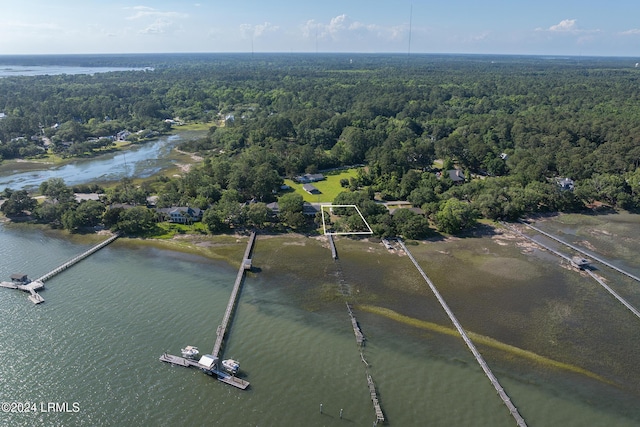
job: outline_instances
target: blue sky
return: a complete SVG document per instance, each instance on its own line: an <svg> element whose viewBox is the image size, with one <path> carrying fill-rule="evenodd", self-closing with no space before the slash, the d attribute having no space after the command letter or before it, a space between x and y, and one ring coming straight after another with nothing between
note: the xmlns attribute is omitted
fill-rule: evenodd
<svg viewBox="0 0 640 427"><path fill-rule="evenodd" d="M535 0L450 0L446 1L364 0L238 0L193 2L158 0L145 1L99 0L0 0L0 54L203 52L407 52L420 53L476 53L605 56L640 56L640 1L622 0Z"/></svg>

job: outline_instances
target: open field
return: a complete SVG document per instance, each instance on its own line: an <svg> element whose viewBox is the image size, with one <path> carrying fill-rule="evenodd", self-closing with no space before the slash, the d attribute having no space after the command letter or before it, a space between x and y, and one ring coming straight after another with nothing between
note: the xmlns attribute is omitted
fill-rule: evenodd
<svg viewBox="0 0 640 427"><path fill-rule="evenodd" d="M310 194L303 190L302 185L290 179L285 179L284 183L292 188L296 193L301 194L306 202L313 203L328 203L333 201L337 195L345 190L340 184L340 179L348 179L356 176L357 171L356 167L351 169L343 170L323 173L326 179L322 181L312 183L322 194Z"/></svg>

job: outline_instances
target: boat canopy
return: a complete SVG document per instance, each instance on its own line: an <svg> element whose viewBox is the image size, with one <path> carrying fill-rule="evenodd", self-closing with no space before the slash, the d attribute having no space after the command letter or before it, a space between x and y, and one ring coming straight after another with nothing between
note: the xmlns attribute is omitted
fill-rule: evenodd
<svg viewBox="0 0 640 427"><path fill-rule="evenodd" d="M211 355L207 354L202 356L198 363L208 369L212 369L216 364L217 362L217 358L216 358Z"/></svg>

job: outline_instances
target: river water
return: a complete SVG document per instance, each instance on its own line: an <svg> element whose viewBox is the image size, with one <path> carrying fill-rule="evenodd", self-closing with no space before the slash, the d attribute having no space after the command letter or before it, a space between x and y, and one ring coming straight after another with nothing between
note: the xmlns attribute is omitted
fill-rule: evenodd
<svg viewBox="0 0 640 427"><path fill-rule="evenodd" d="M295 236L258 237L254 253L255 271L246 278L224 355L238 359L251 387L248 391L235 390L193 369L171 366L157 360L164 351L178 354L181 347L192 344L206 351L213 347L216 328L222 318L238 267L209 257L172 251L121 239L47 282L44 304L33 306L22 292L0 288L0 402L35 402L29 413L0 413L0 426L161 426L190 425L248 426L371 426L375 418L362 363L342 297L337 292L337 268L322 240ZM634 426L640 423L638 407L638 320L593 287L588 296L605 315L601 320L615 338L613 351L591 339L581 316L565 317L567 331L581 331L577 344L567 335L556 353L526 340L536 329L547 330L546 319L558 315L550 308L544 313L522 309L520 305L546 306L533 300L562 303L578 312L580 303L567 302L566 295L554 295L552 289L590 289L590 283L575 272L559 267L556 259L523 250L512 241L489 236L431 243L410 247L467 329L567 362L574 362L605 377L595 380L480 345L481 352L530 426ZM511 426L515 423L460 338L378 316L360 308L366 305L384 306L405 315L450 326L407 258L386 252L380 244L342 240L337 241L344 278L351 286L356 315L368 340L363 353L378 388L389 426ZM35 278L84 250L93 242L30 227L0 224L0 279L21 271ZM201 248L204 256L226 248L229 259L241 258L246 239ZM606 363L586 362L579 357L582 351L599 355ZM488 291L484 294L470 285L461 294L459 285L468 281ZM70 411L48 410L50 402ZM518 270L518 274L497 266L504 263ZM464 258L467 268L450 268ZM526 297L525 303L514 301L518 292ZM617 378L619 364L628 378ZM483 280L477 272L494 270ZM512 332L500 322L516 325ZM491 292L513 297L493 298ZM563 224L564 229L578 226Z"/></svg>
<svg viewBox="0 0 640 427"><path fill-rule="evenodd" d="M135 146L126 150L110 153L87 159L80 159L62 166L50 166L38 163L13 163L0 167L0 190L5 188L34 190L44 181L51 178L62 178L68 186L92 182L107 183L116 182L125 177L147 178L175 164L175 160L170 159L171 150L179 143L187 139L200 137L205 133L201 131L183 131L176 134L163 136L156 140Z"/></svg>

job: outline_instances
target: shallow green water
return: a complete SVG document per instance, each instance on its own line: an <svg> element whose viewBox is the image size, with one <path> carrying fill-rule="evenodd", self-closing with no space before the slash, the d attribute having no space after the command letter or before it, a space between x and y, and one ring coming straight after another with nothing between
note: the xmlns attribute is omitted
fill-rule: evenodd
<svg viewBox="0 0 640 427"><path fill-rule="evenodd" d="M116 242L49 281L43 295L47 303L34 307L21 292L0 288L0 401L79 403L75 413L38 412L25 414L0 413L0 425L41 426L172 426L180 424L234 426L306 426L371 425L375 418L366 383L365 372L342 299L337 292L336 266L319 240L293 237L258 238L254 254L255 271L246 279L224 356L238 358L252 388L244 392L228 387L195 370L170 366L157 360L165 350L175 354L188 343L207 350L213 347L216 326L221 321L236 273L233 266L199 257ZM499 244L489 236L410 247L467 329L533 351L590 369L614 382L613 386L514 357L497 350L480 347L488 362L530 426L633 426L640 422L637 404L639 390L637 322L580 276L559 267L556 260L543 254L526 254L513 243ZM513 426L514 421L460 339L396 322L355 309L368 341L364 351L390 426ZM387 253L379 244L341 240L337 241L344 278L352 285L353 302L389 308L411 317L448 325L446 317L406 258ZM79 253L86 247L36 230L15 229L0 225L0 277L3 281L13 272L25 272L34 278ZM512 267L522 271L523 279L513 275Z"/></svg>

